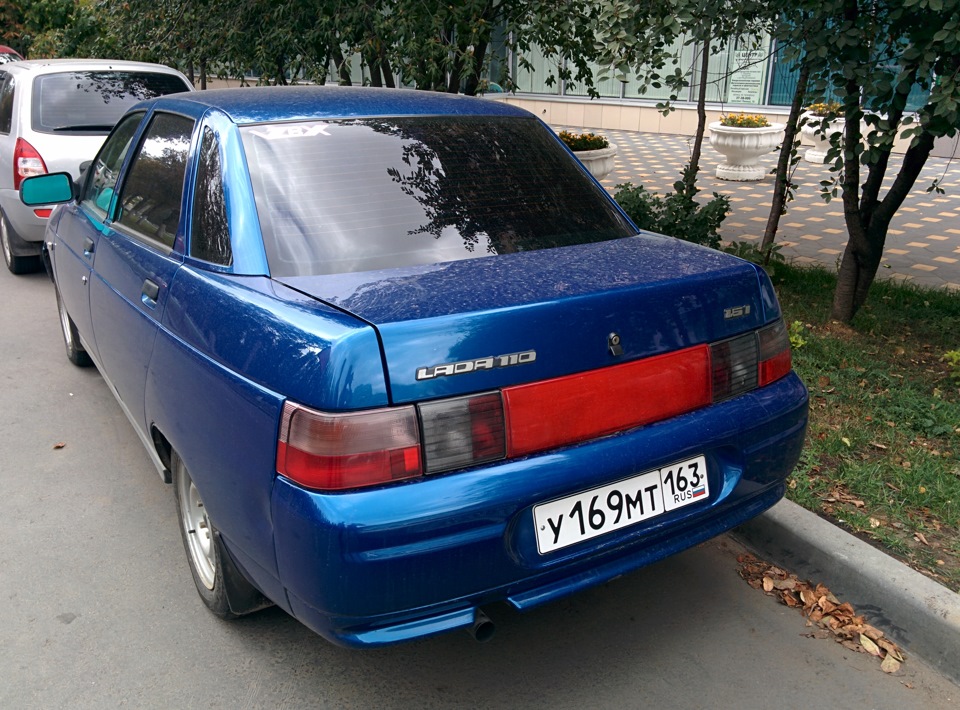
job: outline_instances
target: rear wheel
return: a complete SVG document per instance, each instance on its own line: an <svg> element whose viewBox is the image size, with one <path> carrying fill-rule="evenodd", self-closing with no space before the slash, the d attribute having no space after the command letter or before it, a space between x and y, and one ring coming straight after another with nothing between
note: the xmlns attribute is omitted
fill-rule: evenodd
<svg viewBox="0 0 960 710"><path fill-rule="evenodd" d="M2 250L5 264L10 272L18 275L36 272L40 269L42 263L39 255L19 256L14 254L14 245L20 246L20 239L12 230L5 215L0 211L0 250Z"/></svg>
<svg viewBox="0 0 960 710"><path fill-rule="evenodd" d="M80 367L87 367L92 364L92 360L89 354L80 343L78 333L75 325L66 310L60 297L59 290L55 288L57 303L62 334L68 359L74 364Z"/></svg>
<svg viewBox="0 0 960 710"><path fill-rule="evenodd" d="M181 534L192 575L199 595L209 610L221 619L233 619L271 604L258 590L245 579L226 551L220 536L210 519L199 492L182 460L174 452L172 464L174 488Z"/></svg>

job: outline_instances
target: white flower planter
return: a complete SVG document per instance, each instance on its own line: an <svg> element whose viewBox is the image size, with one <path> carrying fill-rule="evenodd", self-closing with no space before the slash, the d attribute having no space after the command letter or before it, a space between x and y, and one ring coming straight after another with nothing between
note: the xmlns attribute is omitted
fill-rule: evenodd
<svg viewBox="0 0 960 710"><path fill-rule="evenodd" d="M821 164L826 162L826 155L830 148L830 136L836 133L842 133L845 126L845 118L836 118L830 121L825 132L818 131L823 118L807 114L807 123L801 127L801 134L813 144L804 154L804 159L809 162Z"/></svg>
<svg viewBox="0 0 960 710"><path fill-rule="evenodd" d="M609 142L608 147L594 150L578 151L573 153L595 178L599 181L608 175L613 170L617 149L615 144Z"/></svg>
<svg viewBox="0 0 960 710"><path fill-rule="evenodd" d="M775 123L767 127L747 128L723 126L720 122L714 122L709 125L711 146L725 157L725 161L717 166L716 178L734 181L761 181L766 173L766 168L759 164L760 157L774 150L784 137L784 124Z"/></svg>

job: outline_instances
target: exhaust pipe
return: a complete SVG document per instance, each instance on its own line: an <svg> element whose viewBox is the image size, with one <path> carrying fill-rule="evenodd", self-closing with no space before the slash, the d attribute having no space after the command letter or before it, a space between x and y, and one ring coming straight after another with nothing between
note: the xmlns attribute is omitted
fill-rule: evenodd
<svg viewBox="0 0 960 710"><path fill-rule="evenodd" d="M475 612L474 620L471 626L466 627L466 631L477 641L482 643L490 640L493 636L495 632L495 626L491 619L479 608Z"/></svg>

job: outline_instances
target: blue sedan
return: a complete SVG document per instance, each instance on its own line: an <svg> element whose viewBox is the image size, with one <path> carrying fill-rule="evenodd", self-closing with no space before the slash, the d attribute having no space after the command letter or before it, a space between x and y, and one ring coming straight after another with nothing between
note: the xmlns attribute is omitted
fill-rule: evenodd
<svg viewBox="0 0 960 710"><path fill-rule="evenodd" d="M466 627L482 638L493 630L482 608L502 600L522 611L621 575L697 544L759 514L779 500L799 455L807 422L807 391L791 368L789 341L773 287L761 268L728 255L637 229L548 128L532 115L503 103L416 91L325 87L278 87L199 92L141 102L121 119L78 185L57 173L23 181L20 197L29 204L61 203L46 228L45 254L55 285L67 355L76 365L96 364L165 480L173 484L187 559L200 596L215 615L229 619L274 603L324 637L352 647L376 646Z"/></svg>

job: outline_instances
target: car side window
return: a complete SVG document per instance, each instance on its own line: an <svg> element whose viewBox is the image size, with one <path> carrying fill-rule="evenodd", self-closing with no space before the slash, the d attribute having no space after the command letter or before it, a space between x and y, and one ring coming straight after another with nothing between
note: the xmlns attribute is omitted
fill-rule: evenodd
<svg viewBox="0 0 960 710"><path fill-rule="evenodd" d="M12 128L13 101L15 84L13 76L6 72L0 72L0 133L5 134L9 134Z"/></svg>
<svg viewBox="0 0 960 710"><path fill-rule="evenodd" d="M211 129L206 127L203 133L196 179L190 247L191 256L213 263L228 266L232 263L232 254L223 185L223 176L219 152L219 142Z"/></svg>
<svg viewBox="0 0 960 710"><path fill-rule="evenodd" d="M186 117L158 112L151 121L121 189L119 201L120 209L117 221L136 236L170 249L173 247L180 219L185 173L194 121Z"/></svg>
<svg viewBox="0 0 960 710"><path fill-rule="evenodd" d="M119 123L98 154L82 189L81 202L100 216L101 219L105 219L113 196L120 169L128 153L134 136L144 115L142 112L127 116Z"/></svg>

